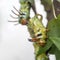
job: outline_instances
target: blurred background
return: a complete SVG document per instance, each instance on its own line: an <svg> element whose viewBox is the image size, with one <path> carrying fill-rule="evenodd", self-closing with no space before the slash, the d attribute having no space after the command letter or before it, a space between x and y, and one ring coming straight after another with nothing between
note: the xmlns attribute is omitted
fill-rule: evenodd
<svg viewBox="0 0 60 60"><path fill-rule="evenodd" d="M0 0L0 60L35 60L34 57L35 59L34 52L34 48L31 42L28 41L28 37L29 39L30 37L27 27L25 26L20 25L20 24L15 26L14 23L10 22L8 22L8 20L12 20L10 21L14 20L14 19L10 17L10 15L11 13L14 17L14 14L12 14L11 10L14 10L13 7L14 6L19 10L20 7L19 0ZM41 4L41 2L38 2L41 0L35 0L35 2L37 10L36 9L37 13L38 13L42 15L43 15L43 23L46 27L47 23L46 16L46 11L45 13L44 8ZM34 13L31 8L31 15L29 16L33 17L34 15Z"/></svg>

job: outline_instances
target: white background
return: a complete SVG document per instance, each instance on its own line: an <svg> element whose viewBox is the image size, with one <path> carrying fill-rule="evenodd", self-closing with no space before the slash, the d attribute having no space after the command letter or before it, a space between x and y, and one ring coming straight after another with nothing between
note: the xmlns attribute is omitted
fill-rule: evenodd
<svg viewBox="0 0 60 60"><path fill-rule="evenodd" d="M28 37L29 39L30 37L27 27L25 26L20 25L20 24L15 26L14 23L11 23L7 21L9 20L15 20L11 18L10 15L11 14L12 14L11 10L14 10L15 11L13 8L14 5L19 11L20 5L18 0L0 0L0 60L35 60L34 57L35 59L34 52L34 51L32 43L28 41ZM39 0L36 0L37 9L37 13L42 14L44 18L43 17L43 22L46 27L47 22L46 17L46 11L45 13L44 9L42 5L41 6ZM31 15L31 17L35 14L32 12Z"/></svg>

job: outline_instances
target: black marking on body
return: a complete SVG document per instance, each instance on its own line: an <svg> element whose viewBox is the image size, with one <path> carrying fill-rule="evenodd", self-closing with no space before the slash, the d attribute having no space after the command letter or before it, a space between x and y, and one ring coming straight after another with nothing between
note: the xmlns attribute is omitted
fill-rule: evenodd
<svg viewBox="0 0 60 60"><path fill-rule="evenodd" d="M38 36L42 36L41 32L40 34L36 35Z"/></svg>

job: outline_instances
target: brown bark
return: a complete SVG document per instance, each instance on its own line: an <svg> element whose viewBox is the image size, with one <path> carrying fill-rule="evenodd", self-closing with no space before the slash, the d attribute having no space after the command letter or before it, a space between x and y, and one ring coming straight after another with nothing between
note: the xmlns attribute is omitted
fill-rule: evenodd
<svg viewBox="0 0 60 60"><path fill-rule="evenodd" d="M47 13L47 19L50 20L53 18L54 18L52 9L52 5L51 5L46 2L42 0L41 1L41 2L44 6L44 8ZM60 2L59 2L56 0L54 0L54 3L53 1L55 10L56 15L60 14Z"/></svg>

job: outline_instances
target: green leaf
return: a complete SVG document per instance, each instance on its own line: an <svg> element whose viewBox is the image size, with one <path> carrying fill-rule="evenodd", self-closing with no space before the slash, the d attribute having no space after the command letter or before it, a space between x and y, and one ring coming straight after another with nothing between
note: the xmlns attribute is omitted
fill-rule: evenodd
<svg viewBox="0 0 60 60"><path fill-rule="evenodd" d="M54 44L53 44L49 51L50 54L55 54L56 58L56 60L60 60L60 52Z"/></svg>
<svg viewBox="0 0 60 60"><path fill-rule="evenodd" d="M51 39L50 40L54 43L59 50L60 50L60 45L59 47L60 43L60 15L56 18L58 19L54 19L50 21L49 20L48 27L49 30L47 35L49 36L47 37ZM50 37L51 37L52 38L50 38ZM54 38L53 39L53 37L54 37ZM55 39L55 37L56 37L56 38Z"/></svg>
<svg viewBox="0 0 60 60"><path fill-rule="evenodd" d="M50 39L56 46L60 51L60 38L58 37L50 37Z"/></svg>
<svg viewBox="0 0 60 60"><path fill-rule="evenodd" d="M55 54L56 58L56 60L60 60L60 14L59 16L58 14L57 19L53 19L48 22L48 27L47 27L49 30L47 34L48 35L48 39L49 39L54 43L51 47L48 52L52 54Z"/></svg>
<svg viewBox="0 0 60 60"><path fill-rule="evenodd" d="M47 36L48 34L48 38L51 37L60 37L60 15L56 18L58 19L53 19L48 22L48 27L47 27L49 31L48 30Z"/></svg>
<svg viewBox="0 0 60 60"><path fill-rule="evenodd" d="M49 39L54 43L59 50L60 50L60 15L56 18L58 19L54 19L50 21L49 20L48 27L49 30L47 34Z"/></svg>
<svg viewBox="0 0 60 60"><path fill-rule="evenodd" d="M52 19L52 20L48 22L48 27L47 28L49 29L48 34L47 32L48 37L60 37L60 15L56 18L58 19Z"/></svg>

